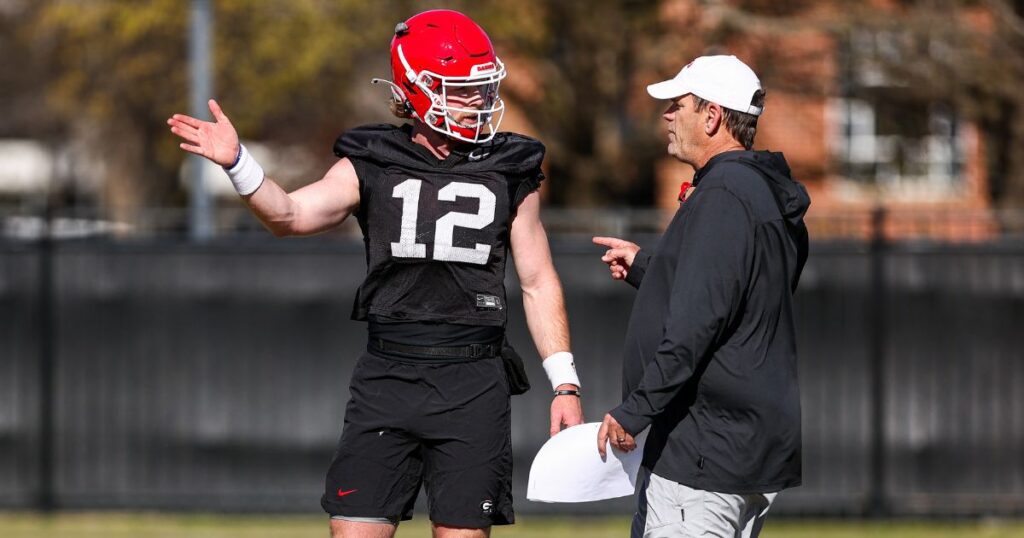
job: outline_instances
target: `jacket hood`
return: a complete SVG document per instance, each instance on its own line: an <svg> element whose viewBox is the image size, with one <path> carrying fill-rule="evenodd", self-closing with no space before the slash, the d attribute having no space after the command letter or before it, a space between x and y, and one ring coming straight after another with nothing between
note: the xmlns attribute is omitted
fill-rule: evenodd
<svg viewBox="0 0 1024 538"><path fill-rule="evenodd" d="M755 169L763 177L773 196L785 222L790 237L794 240L797 250L797 265L791 285L795 289L809 252L808 233L803 219L810 205L810 198L804 186L792 178L791 171L782 152L756 151L729 151L715 156L695 174L695 184L706 174L711 165L723 162L736 162Z"/></svg>
<svg viewBox="0 0 1024 538"><path fill-rule="evenodd" d="M791 170L782 152L756 151L744 151L736 160L760 170L767 180L768 185L779 204L783 217L793 226L800 224L810 205L810 198L804 186L792 178Z"/></svg>
<svg viewBox="0 0 1024 538"><path fill-rule="evenodd" d="M800 224L810 205L810 198L804 186L792 178L791 171L782 152L758 151L751 151L730 151L719 154L713 157L700 169L695 173L694 180L695 186L714 165L726 162L737 162L753 168L761 173L777 202L784 218L793 226Z"/></svg>

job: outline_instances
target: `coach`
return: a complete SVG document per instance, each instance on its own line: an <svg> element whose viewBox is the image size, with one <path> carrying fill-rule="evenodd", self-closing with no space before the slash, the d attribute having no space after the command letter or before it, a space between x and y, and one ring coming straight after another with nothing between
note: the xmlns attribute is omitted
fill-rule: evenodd
<svg viewBox="0 0 1024 538"><path fill-rule="evenodd" d="M734 56L704 56L692 61L673 79L648 86L650 96L671 101L663 116L668 126L668 154L696 169L691 186L683 184L680 207L652 253L619 238L595 237L594 242L609 247L602 260L609 265L613 277L638 287L624 347L623 402L605 417L597 440L603 455L606 443L623 452L635 449L634 436L650 426L637 485L638 509L632 525L632 537L695 536L756 537L778 491L801 483L800 408L792 298L809 249L803 218L810 201L805 189L792 178L782 154L750 150L765 97L755 72Z"/></svg>

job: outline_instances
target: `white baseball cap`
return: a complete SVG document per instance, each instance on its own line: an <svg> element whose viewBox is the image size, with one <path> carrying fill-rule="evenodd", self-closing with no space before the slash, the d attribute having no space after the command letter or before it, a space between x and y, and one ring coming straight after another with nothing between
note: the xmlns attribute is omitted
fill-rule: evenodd
<svg viewBox="0 0 1024 538"><path fill-rule="evenodd" d="M706 100L716 103L726 108L758 116L763 112L763 107L752 106L751 101L755 92L762 89L759 79L751 68L733 55L700 56L688 64L672 79L648 85L647 92L656 99L672 99L691 93Z"/></svg>

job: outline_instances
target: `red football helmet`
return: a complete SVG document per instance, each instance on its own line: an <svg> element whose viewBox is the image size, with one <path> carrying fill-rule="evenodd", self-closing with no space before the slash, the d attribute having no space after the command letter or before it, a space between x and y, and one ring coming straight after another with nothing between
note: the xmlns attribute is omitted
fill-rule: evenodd
<svg viewBox="0 0 1024 538"><path fill-rule="evenodd" d="M491 41L481 27L464 14L449 10L431 10L416 15L397 25L391 42L392 90L395 98L432 129L453 138L474 143L486 142L495 135L503 115L504 105L498 94L498 86L506 74L505 67L495 54ZM452 94L460 95L462 106L449 106L448 101Z"/></svg>

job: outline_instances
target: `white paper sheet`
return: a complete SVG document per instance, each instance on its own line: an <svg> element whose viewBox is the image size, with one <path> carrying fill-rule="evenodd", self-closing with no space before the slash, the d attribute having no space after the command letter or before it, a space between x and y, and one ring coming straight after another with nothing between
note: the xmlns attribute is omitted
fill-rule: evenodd
<svg viewBox="0 0 1024 538"><path fill-rule="evenodd" d="M637 473L641 463L646 430L636 437L637 448L627 454L607 446L607 458L603 462L597 448L597 434L601 423L588 423L565 429L550 439L542 446L533 462L530 472L527 495L528 500L540 502L589 502L626 496L634 494Z"/></svg>

